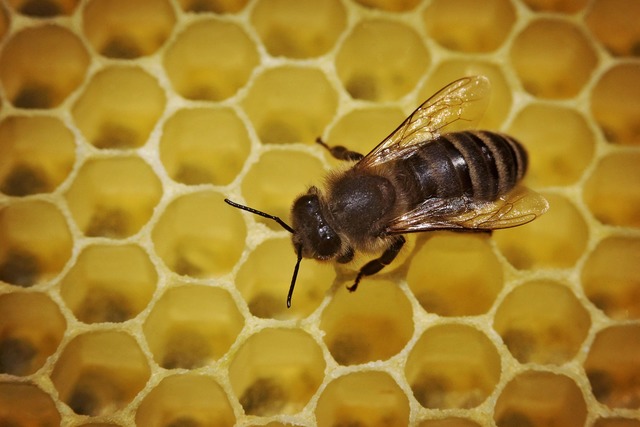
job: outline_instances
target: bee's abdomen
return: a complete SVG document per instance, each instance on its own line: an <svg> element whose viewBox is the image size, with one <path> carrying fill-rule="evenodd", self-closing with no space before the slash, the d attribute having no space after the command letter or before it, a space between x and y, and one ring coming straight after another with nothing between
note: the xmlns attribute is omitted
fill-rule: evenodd
<svg viewBox="0 0 640 427"><path fill-rule="evenodd" d="M406 168L405 173L414 193L422 200L431 197L447 198L464 196L479 200L491 201L508 192L521 180L527 170L527 153L520 143L513 138L506 135L485 131L465 131L442 135L424 146L412 156L403 160L400 168Z"/></svg>

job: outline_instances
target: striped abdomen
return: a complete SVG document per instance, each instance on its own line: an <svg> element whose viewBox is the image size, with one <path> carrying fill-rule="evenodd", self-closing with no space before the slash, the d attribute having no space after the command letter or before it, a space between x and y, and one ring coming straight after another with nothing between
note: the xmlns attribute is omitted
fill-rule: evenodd
<svg viewBox="0 0 640 427"><path fill-rule="evenodd" d="M416 198L416 202L432 197L448 198L466 196L476 200L491 201L508 192L521 180L527 170L527 154L524 148L514 139L506 135L485 131L464 131L442 135L424 146L412 156L398 162L397 167L404 170L407 188Z"/></svg>

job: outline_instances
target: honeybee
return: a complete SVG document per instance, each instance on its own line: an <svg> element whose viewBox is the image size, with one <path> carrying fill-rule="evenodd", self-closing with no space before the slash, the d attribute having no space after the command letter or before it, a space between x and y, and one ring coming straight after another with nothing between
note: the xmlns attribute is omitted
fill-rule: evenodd
<svg viewBox="0 0 640 427"><path fill-rule="evenodd" d="M291 210L291 226L278 217L225 199L229 205L275 221L292 235L292 241L297 257L287 298L287 307L291 307L291 300L302 258L311 258L322 261L334 260L340 263L350 262L357 251L382 254L361 267L348 291L355 291L362 278L377 273L396 258L406 240L402 234L437 230L488 231L526 224L547 211L548 203L544 197L519 184L527 170L528 156L523 146L511 136L488 131L464 130L448 132L453 126L476 121L483 113L490 87L488 79L482 76L470 76L452 82L423 103L395 130L366 156L341 146L330 147L318 138L317 142L338 159L355 162L352 167L341 172L328 174L323 191L314 185L295 200Z"/></svg>

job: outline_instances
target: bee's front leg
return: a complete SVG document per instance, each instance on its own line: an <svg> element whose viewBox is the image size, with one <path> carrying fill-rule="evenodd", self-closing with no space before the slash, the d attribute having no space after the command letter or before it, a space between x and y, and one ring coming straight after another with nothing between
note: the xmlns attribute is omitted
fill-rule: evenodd
<svg viewBox="0 0 640 427"><path fill-rule="evenodd" d="M356 161L361 160L364 156L363 154L350 150L343 146L332 146L327 145L320 137L316 138L316 143L322 146L330 152L333 157L339 160L348 161Z"/></svg>
<svg viewBox="0 0 640 427"><path fill-rule="evenodd" d="M383 253L379 258L370 261L361 268L355 280L353 285L346 287L350 292L354 292L357 288L360 281L363 276L369 276L378 272L387 265L389 265L396 257L407 240L401 235L398 236L396 236L391 244Z"/></svg>

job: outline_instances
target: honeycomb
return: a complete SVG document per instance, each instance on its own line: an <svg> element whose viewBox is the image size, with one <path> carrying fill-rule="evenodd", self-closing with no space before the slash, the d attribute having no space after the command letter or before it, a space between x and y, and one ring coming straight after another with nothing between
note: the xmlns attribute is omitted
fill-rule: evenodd
<svg viewBox="0 0 640 427"><path fill-rule="evenodd" d="M640 13L640 1L629 0L1 0L0 5L0 426L149 426L153 427L306 426L530 427L541 426L640 427ZM366 153L395 127L421 102L450 81L474 73L489 77L493 93L480 127L512 134L526 145L532 162L526 183L549 198L550 211L529 225L486 235L442 232L412 236L397 261L350 294L345 288L364 259L341 267L304 260L290 310L284 304L295 259L288 233L273 223L223 204L225 196L287 219L292 199L339 163L313 141L316 137Z"/></svg>

